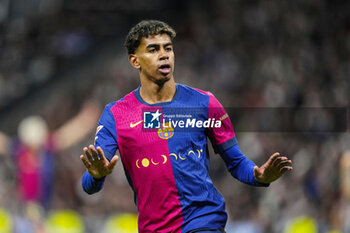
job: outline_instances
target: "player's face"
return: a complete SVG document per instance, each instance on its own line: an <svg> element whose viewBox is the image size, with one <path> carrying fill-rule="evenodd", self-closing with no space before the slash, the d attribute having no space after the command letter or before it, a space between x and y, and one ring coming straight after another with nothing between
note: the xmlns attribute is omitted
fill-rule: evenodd
<svg viewBox="0 0 350 233"><path fill-rule="evenodd" d="M174 60L174 54L172 42L168 34L162 34L158 35L155 35L140 39L142 40L134 55L135 61L134 66L140 70L141 79L143 77L148 79L159 84L164 83L172 78L173 78Z"/></svg>

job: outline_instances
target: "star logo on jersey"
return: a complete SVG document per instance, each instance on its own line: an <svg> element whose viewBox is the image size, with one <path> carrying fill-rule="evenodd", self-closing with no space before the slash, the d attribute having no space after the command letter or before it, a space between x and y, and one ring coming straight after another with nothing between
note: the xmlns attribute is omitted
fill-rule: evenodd
<svg viewBox="0 0 350 233"><path fill-rule="evenodd" d="M147 111L143 112L143 123L144 121L143 127L146 129L159 129L161 126L160 118L161 114L158 109L156 112Z"/></svg>

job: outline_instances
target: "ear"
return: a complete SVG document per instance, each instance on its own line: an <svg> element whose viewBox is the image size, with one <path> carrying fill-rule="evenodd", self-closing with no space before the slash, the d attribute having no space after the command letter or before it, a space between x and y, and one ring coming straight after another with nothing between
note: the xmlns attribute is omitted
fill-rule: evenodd
<svg viewBox="0 0 350 233"><path fill-rule="evenodd" d="M140 69L140 65L137 57L135 54L129 54L129 57L128 58L130 63L134 68L139 69Z"/></svg>

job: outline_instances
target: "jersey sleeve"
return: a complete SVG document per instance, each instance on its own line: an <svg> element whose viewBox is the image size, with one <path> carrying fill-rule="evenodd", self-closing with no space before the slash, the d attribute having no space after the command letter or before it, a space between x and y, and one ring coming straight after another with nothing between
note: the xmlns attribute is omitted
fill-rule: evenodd
<svg viewBox="0 0 350 233"><path fill-rule="evenodd" d="M231 174L231 175L237 179L242 182L250 185L257 186L267 187L270 185L268 184L257 182L254 175L254 167L256 166L254 162L247 158L241 151L237 143L235 145L229 148L220 154L226 165L228 170Z"/></svg>
<svg viewBox="0 0 350 233"><path fill-rule="evenodd" d="M82 177L82 186L84 191L90 195L100 191L103 187L104 183L106 177L102 177L101 179L96 179L91 176L88 172L89 171L85 171Z"/></svg>
<svg viewBox="0 0 350 233"><path fill-rule="evenodd" d="M220 103L215 97L212 93L208 92L209 96L208 117L210 119L221 122L220 127L215 126L208 129L208 136L214 148L215 153L221 153L236 144L237 142L232 124L230 119L227 113L223 107Z"/></svg>
<svg viewBox="0 0 350 233"><path fill-rule="evenodd" d="M117 134L116 130L115 119L111 111L111 107L116 103L114 102L109 104L105 107L105 108L99 120L98 126L96 131L95 140L95 147L101 147L104 152L107 159L111 160L115 153L118 148L117 141Z"/></svg>

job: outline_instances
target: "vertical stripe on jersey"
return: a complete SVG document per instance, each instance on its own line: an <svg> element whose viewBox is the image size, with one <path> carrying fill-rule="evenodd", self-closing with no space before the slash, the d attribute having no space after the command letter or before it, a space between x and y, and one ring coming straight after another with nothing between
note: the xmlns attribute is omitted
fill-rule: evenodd
<svg viewBox="0 0 350 233"><path fill-rule="evenodd" d="M129 96L124 99L128 102L120 101L111 110L115 117L117 132L117 138L122 161L125 168L132 180L133 187L136 193L139 213L139 220L138 218L140 232L180 232L183 221L181 210L181 206L169 155L168 145L167 141L158 137L157 130L147 130L143 129L141 124L131 128L129 122L139 122L142 118L143 107L136 99ZM155 111L159 110L162 111L162 107L148 107Z"/></svg>

